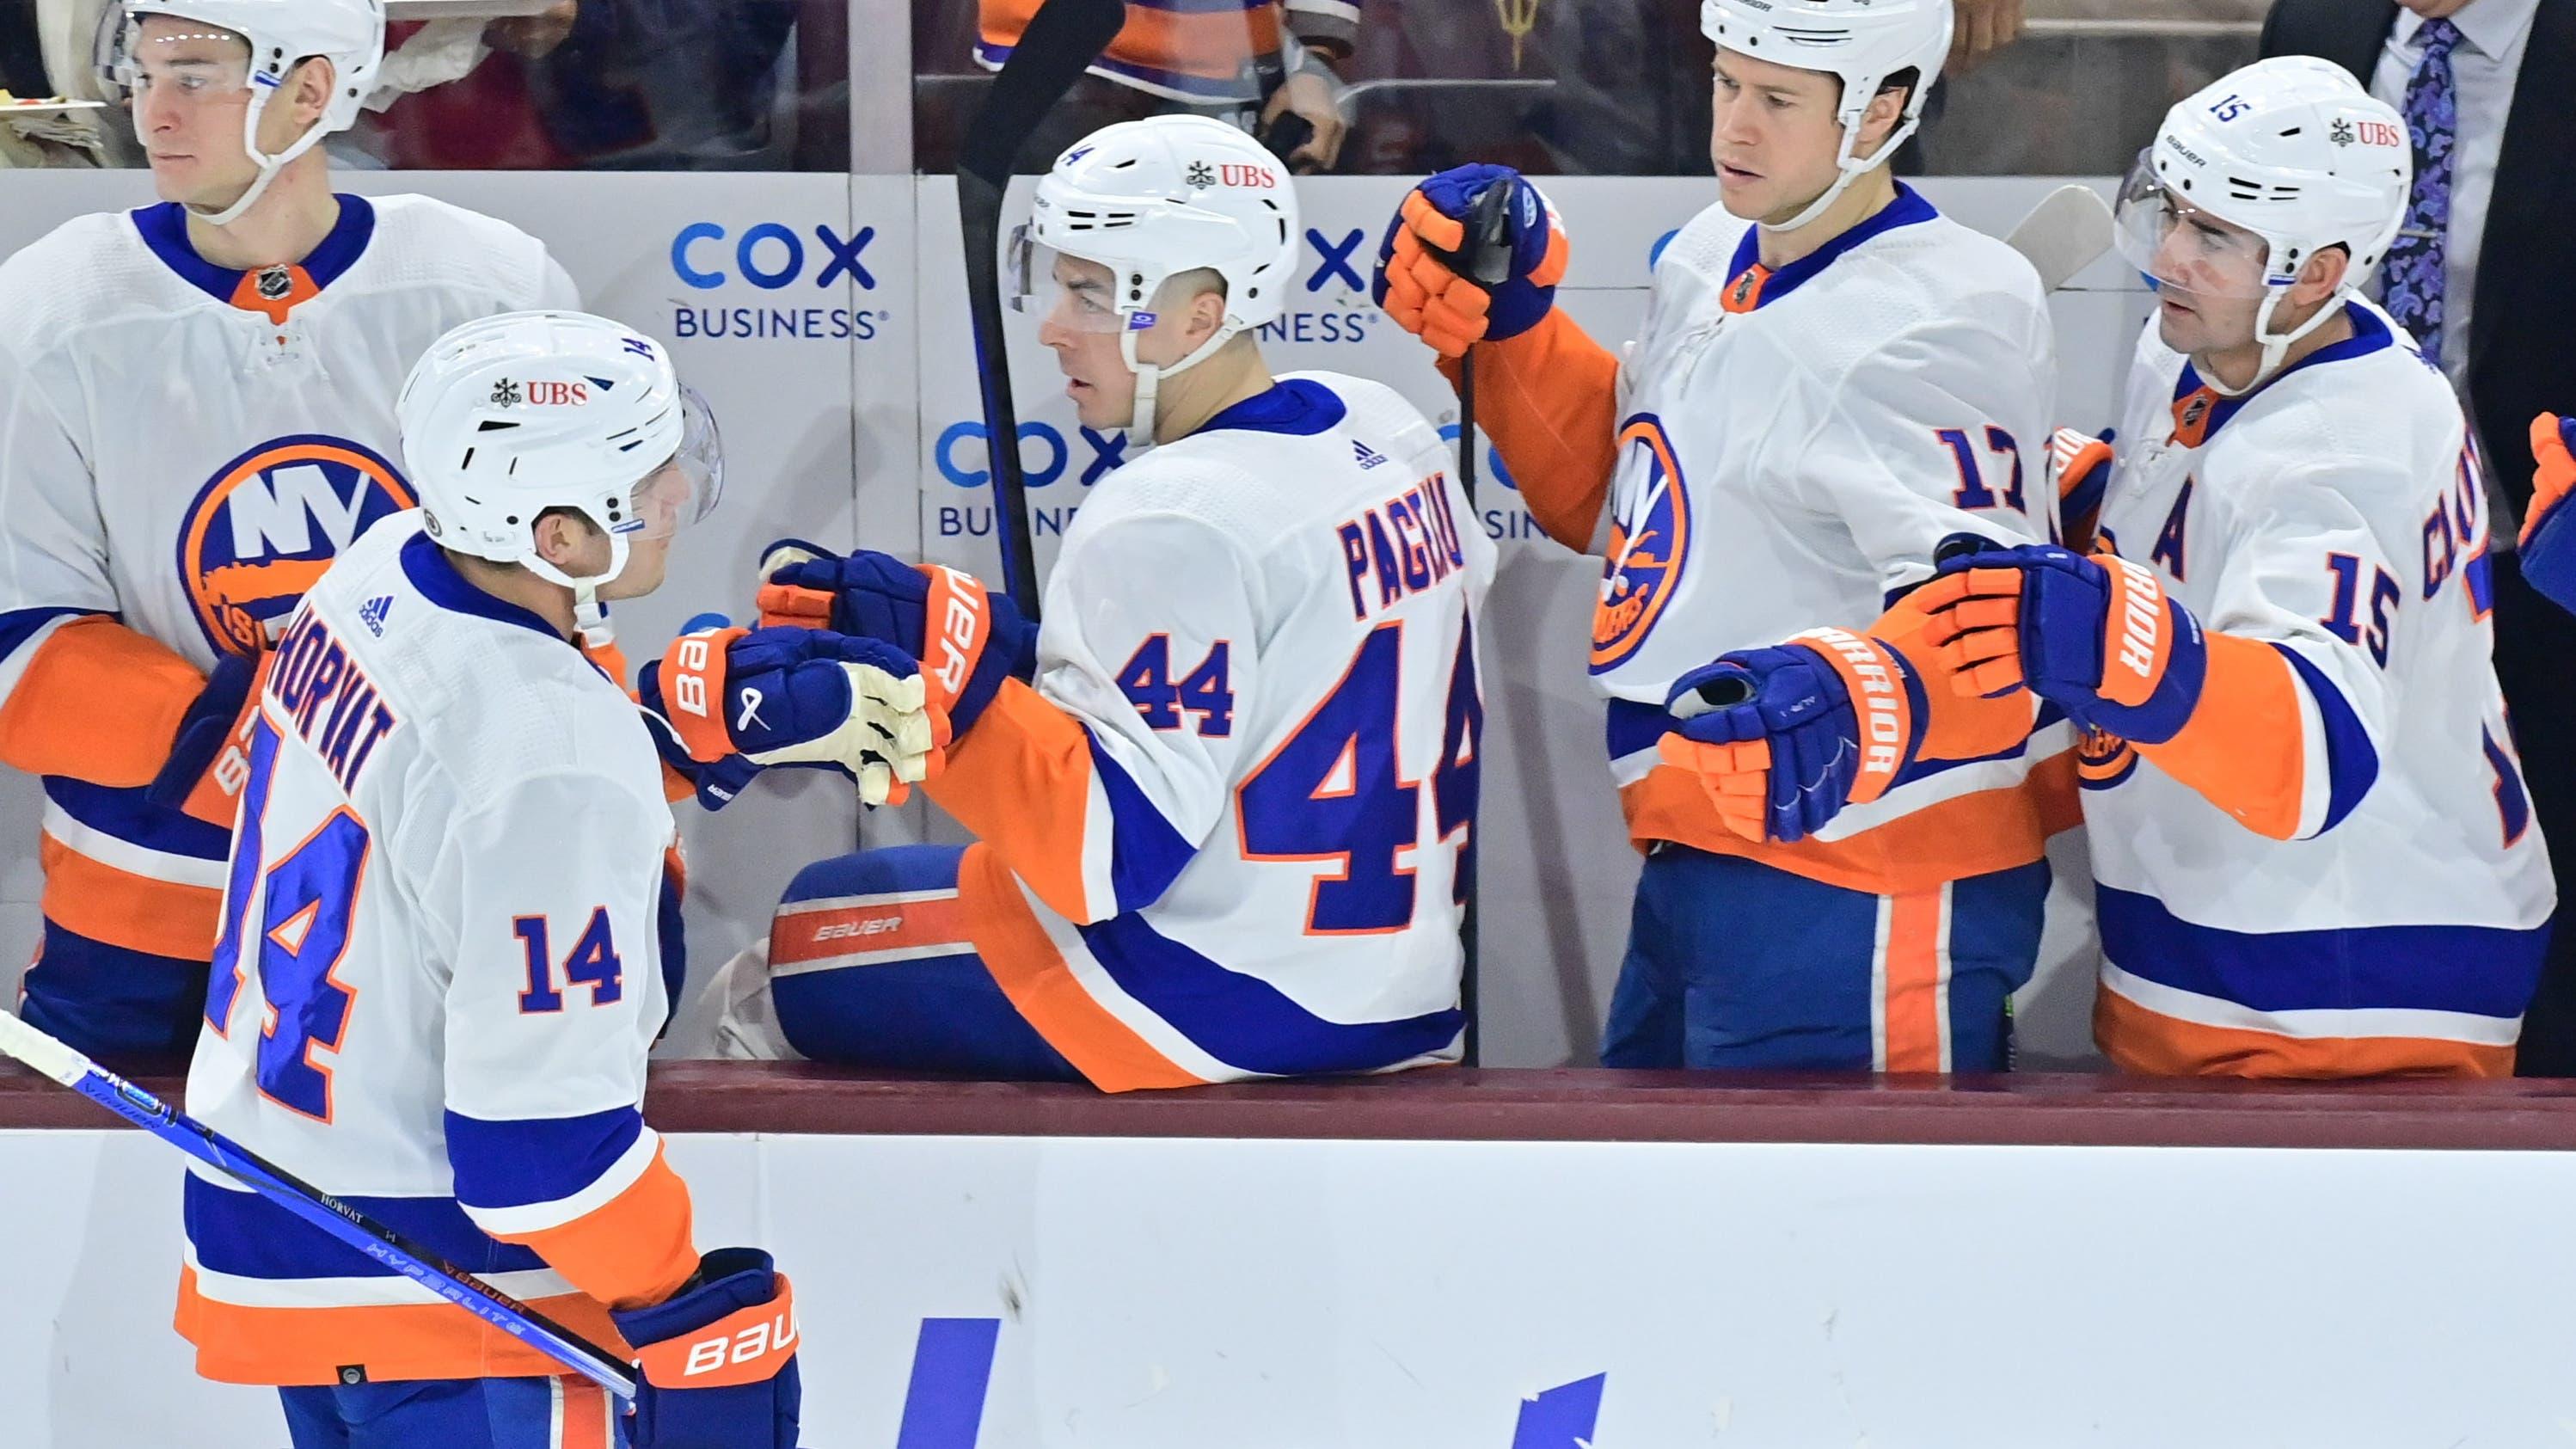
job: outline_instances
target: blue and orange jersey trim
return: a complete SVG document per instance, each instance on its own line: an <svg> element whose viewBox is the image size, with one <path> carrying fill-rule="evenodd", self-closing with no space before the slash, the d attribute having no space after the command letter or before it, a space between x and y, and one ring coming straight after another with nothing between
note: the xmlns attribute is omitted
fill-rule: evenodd
<svg viewBox="0 0 2576 1449"><path fill-rule="evenodd" d="M318 295L353 267L371 242L376 224L376 210L364 197L342 194L337 222L321 243L299 264L246 272L223 267L203 259L188 238L186 212L178 203L165 203L131 212L130 219L147 248L176 275L220 302L267 316L273 324L282 325L291 310Z"/></svg>

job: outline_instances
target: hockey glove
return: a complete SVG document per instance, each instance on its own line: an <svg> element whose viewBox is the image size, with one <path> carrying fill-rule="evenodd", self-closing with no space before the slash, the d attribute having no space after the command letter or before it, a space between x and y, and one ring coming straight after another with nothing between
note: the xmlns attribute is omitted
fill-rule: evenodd
<svg viewBox="0 0 2576 1449"><path fill-rule="evenodd" d="M2573 511L2564 506L2571 490L2576 490L2576 444L2576 418L2544 414L2534 420L2530 441L2537 465L2533 492L2520 536L2522 574L2537 591L2566 609L2576 610L2576 523L2561 521Z"/></svg>
<svg viewBox="0 0 2576 1449"><path fill-rule="evenodd" d="M2199 622L2165 592L2152 571L2108 553L2087 557L2050 545L2001 546L1980 539L1976 548L1948 558L1916 598L1932 618L1926 636L1956 691L1994 697L2022 687L2063 709L2084 729L2107 732L2137 744L2160 744L2179 732L2196 708L2206 672L2206 645Z"/></svg>
<svg viewBox="0 0 2576 1449"><path fill-rule="evenodd" d="M1774 647L1733 652L1678 679L1667 700L1667 711L1682 722L1658 746L1664 763L1694 773L1726 826L1748 839L1793 843L1815 833L1848 805L1878 799L1913 759L1921 707L1910 668L1883 640L1819 628Z"/></svg>
<svg viewBox="0 0 2576 1449"><path fill-rule="evenodd" d="M1374 301L1400 326L1429 342L1443 357L1460 358L1474 342L1508 340L1537 326L1554 306L1555 290L1566 274L1571 250L1560 220L1542 193L1512 168L1480 164L1454 168L1427 179L1405 198L1382 243L1372 285ZM1504 235L1509 247L1509 277L1491 290L1463 272L1462 248L1467 244L1466 226L1478 198L1492 185L1512 188Z"/></svg>
<svg viewBox="0 0 2576 1449"><path fill-rule="evenodd" d="M217 663L202 692L183 717L167 761L145 791L149 802L230 829L236 824L240 792L248 780L250 735L261 692L276 658L275 651L263 648L257 655L225 655Z"/></svg>
<svg viewBox="0 0 2576 1449"><path fill-rule="evenodd" d="M1034 675L1037 631L1007 598L991 594L972 576L938 565L915 566L881 553L862 551L843 557L791 538L771 545L763 554L759 603L762 623L825 627L853 636L884 641L922 661L930 704L944 711L952 734L962 739L1007 678L1030 679Z"/></svg>
<svg viewBox="0 0 2576 1449"><path fill-rule="evenodd" d="M2063 535L2068 547L2080 552L2090 551L2112 470L2116 434L2108 429L2096 437L2071 428L2058 428L2051 437L2048 468L2056 485Z"/></svg>
<svg viewBox="0 0 2576 1449"><path fill-rule="evenodd" d="M934 773L946 742L945 721L925 702L924 680L912 658L882 641L798 628L728 629L681 636L641 677L638 702L663 722L688 759L703 767L741 758L756 767L795 766L833 769L857 781L864 804L901 804L914 784Z"/></svg>
<svg viewBox="0 0 2576 1449"><path fill-rule="evenodd" d="M638 1390L628 1428L629 1449L798 1449L801 1383L796 1357L799 1332L789 1279L775 1272L770 1253L731 1247L703 1255L697 1273L678 1295L656 1306L612 1313L618 1332L637 1350Z"/></svg>

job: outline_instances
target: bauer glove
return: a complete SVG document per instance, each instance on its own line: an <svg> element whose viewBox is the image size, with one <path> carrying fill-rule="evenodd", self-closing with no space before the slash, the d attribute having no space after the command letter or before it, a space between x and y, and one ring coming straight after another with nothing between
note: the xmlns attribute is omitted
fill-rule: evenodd
<svg viewBox="0 0 2576 1449"><path fill-rule="evenodd" d="M1558 217L1542 193L1515 170L1496 165L1469 165L1438 173L1406 196L1382 243L1372 285L1373 298L1398 325L1424 339L1445 357L1460 357L1476 342L1508 339L1534 328L1554 306L1555 289L1567 272L1570 247ZM1503 239L1508 248L1508 275L1490 290L1466 272L1467 227L1479 197L1492 186L1510 188Z"/></svg>

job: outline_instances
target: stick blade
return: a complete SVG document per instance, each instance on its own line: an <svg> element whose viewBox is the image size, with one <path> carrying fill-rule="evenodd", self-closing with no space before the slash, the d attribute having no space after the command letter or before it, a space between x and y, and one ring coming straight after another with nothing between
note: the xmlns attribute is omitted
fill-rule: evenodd
<svg viewBox="0 0 2576 1449"><path fill-rule="evenodd" d="M960 172L980 176L997 187L1006 186L1017 153L1047 113L1118 34L1127 19L1124 0L1045 0L1022 33L970 128L960 154Z"/></svg>
<svg viewBox="0 0 2576 1449"><path fill-rule="evenodd" d="M2110 250L2114 236L2114 217L2108 205L2089 187L2072 183L2048 195L2004 240L2037 270L2045 291L2056 291Z"/></svg>

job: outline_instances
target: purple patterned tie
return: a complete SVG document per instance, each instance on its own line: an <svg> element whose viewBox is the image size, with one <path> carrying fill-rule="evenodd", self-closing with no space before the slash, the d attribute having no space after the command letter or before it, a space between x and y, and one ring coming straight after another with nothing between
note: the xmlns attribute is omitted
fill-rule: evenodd
<svg viewBox="0 0 2576 1449"><path fill-rule="evenodd" d="M2416 35L2423 52L2406 91L2404 113L2412 144L2414 175L2404 226L2383 263L2383 301L2388 312L2418 340L2424 358L2437 365L2441 362L2447 231L2451 215L2452 159L2457 120L2452 54L2463 36L2448 19L2425 21Z"/></svg>

